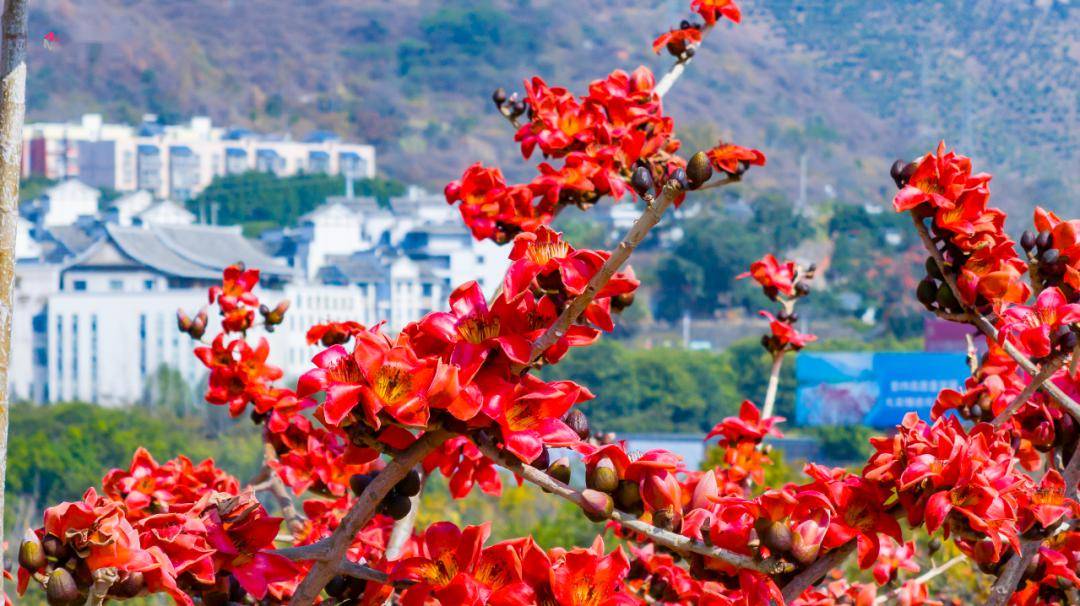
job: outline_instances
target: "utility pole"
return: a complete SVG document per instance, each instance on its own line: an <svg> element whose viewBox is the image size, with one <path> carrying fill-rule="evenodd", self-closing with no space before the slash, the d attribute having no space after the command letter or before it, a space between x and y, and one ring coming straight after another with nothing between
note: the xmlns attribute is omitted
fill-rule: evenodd
<svg viewBox="0 0 1080 606"><path fill-rule="evenodd" d="M4 491L6 478L10 402L8 398L13 307L15 283L15 242L17 230L22 148L22 136L25 112L26 67L28 17L27 0L6 0L0 22L2 37L0 44L0 544L3 544L3 509L6 496ZM0 569L3 569L3 551L0 549ZM2 576L0 576L0 593L3 593Z"/></svg>

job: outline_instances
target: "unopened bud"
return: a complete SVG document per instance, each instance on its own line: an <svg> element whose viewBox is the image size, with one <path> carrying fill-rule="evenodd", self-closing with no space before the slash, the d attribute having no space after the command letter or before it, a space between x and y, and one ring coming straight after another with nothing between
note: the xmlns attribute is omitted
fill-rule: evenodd
<svg viewBox="0 0 1080 606"><path fill-rule="evenodd" d="M677 168L671 175L668 182L674 182L681 190L685 191L689 189L689 184L686 171L682 168Z"/></svg>
<svg viewBox="0 0 1080 606"><path fill-rule="evenodd" d="M198 340L202 338L206 331L208 323L208 317L205 307L195 317L188 331L187 331L193 339Z"/></svg>
<svg viewBox="0 0 1080 606"><path fill-rule="evenodd" d="M899 190L904 187L905 183L901 176L903 171L907 164L904 160L898 159L892 165L890 169L890 175Z"/></svg>
<svg viewBox="0 0 1080 606"><path fill-rule="evenodd" d="M393 491L382 502L380 508L385 514L395 520L400 520L409 514L412 506L411 498Z"/></svg>
<svg viewBox="0 0 1080 606"><path fill-rule="evenodd" d="M633 171L631 178L631 186L638 195L643 197L650 193L654 186L652 175L650 170L644 166L637 166Z"/></svg>
<svg viewBox="0 0 1080 606"><path fill-rule="evenodd" d="M18 557L19 565L30 571L35 571L46 566L48 562L43 547L41 543L33 532L27 532L26 538L20 546Z"/></svg>
<svg viewBox="0 0 1080 606"><path fill-rule="evenodd" d="M761 542L773 552L777 554L788 552L792 549L793 543L792 533L786 523L775 521L768 521L759 531L759 535Z"/></svg>
<svg viewBox="0 0 1080 606"><path fill-rule="evenodd" d="M419 494L422 486L422 478L419 470L413 468L405 476L395 487L396 491L405 496L410 497Z"/></svg>
<svg viewBox="0 0 1080 606"><path fill-rule="evenodd" d="M1060 258L1060 252L1055 248L1050 248L1041 253L1039 257L1041 262L1046 264L1051 265L1057 262Z"/></svg>
<svg viewBox="0 0 1080 606"><path fill-rule="evenodd" d="M703 151L699 151L690 158L687 164L686 171L689 186L693 189L697 189L709 181L713 174L713 169L707 154Z"/></svg>
<svg viewBox="0 0 1080 606"><path fill-rule="evenodd" d="M109 592L109 594L118 598L126 599L133 598L141 594L145 588L145 581L143 573L139 572L131 572L122 580L113 585Z"/></svg>
<svg viewBox="0 0 1080 606"><path fill-rule="evenodd" d="M612 498L607 494L591 489L585 489L582 493L582 500L581 507L585 515L590 521L599 522L609 519L613 512L614 508Z"/></svg>
<svg viewBox="0 0 1080 606"><path fill-rule="evenodd" d="M1030 231L1025 230L1021 236L1020 241L1020 245L1022 249L1026 252L1030 252L1035 246L1035 242L1036 236Z"/></svg>
<svg viewBox="0 0 1080 606"><path fill-rule="evenodd" d="M548 475L554 479L564 484L569 484L571 480L572 474L569 458L563 457L551 464L547 470Z"/></svg>
<svg viewBox="0 0 1080 606"><path fill-rule="evenodd" d="M580 410L576 408L570 410L564 417L563 422L578 435L580 439L585 440L589 439L590 429L586 415Z"/></svg>
<svg viewBox="0 0 1080 606"><path fill-rule="evenodd" d="M652 516L653 525L664 530L674 530L674 520L675 518L673 510L670 508L666 507L653 511Z"/></svg>
<svg viewBox="0 0 1080 606"><path fill-rule="evenodd" d="M507 98L507 94L504 88L498 87L492 94L492 99L496 106L500 107L506 102Z"/></svg>
<svg viewBox="0 0 1080 606"><path fill-rule="evenodd" d="M541 451L541 452L534 460L529 463L529 465L535 468L543 470L547 468L550 464L550 455L548 450L545 446Z"/></svg>
<svg viewBox="0 0 1080 606"><path fill-rule="evenodd" d="M192 323L192 319L181 309L177 309L177 325L179 330L186 333L190 330Z"/></svg>
<svg viewBox="0 0 1080 606"><path fill-rule="evenodd" d="M586 485L592 489L607 493L611 493L618 487L619 479L613 463L608 458L603 458L594 466L590 469L586 475Z"/></svg>
<svg viewBox="0 0 1080 606"><path fill-rule="evenodd" d="M356 474L351 476L349 482L351 489L356 496L360 496L371 482L374 476L371 474Z"/></svg>
<svg viewBox="0 0 1080 606"><path fill-rule="evenodd" d="M934 537L929 541L927 546L929 554L932 555L941 549L942 545L942 541L938 537Z"/></svg>
<svg viewBox="0 0 1080 606"><path fill-rule="evenodd" d="M1036 237L1035 244L1038 250L1042 251L1050 248L1052 244L1052 234L1048 231L1040 231Z"/></svg>
<svg viewBox="0 0 1080 606"><path fill-rule="evenodd" d="M643 504L638 483L628 480L620 480L614 495L615 502L618 509L632 513L640 510Z"/></svg>
<svg viewBox="0 0 1080 606"><path fill-rule="evenodd" d="M73 604L80 598L80 592L72 575L66 568L56 568L49 576L46 582L46 598L50 606L68 606Z"/></svg>

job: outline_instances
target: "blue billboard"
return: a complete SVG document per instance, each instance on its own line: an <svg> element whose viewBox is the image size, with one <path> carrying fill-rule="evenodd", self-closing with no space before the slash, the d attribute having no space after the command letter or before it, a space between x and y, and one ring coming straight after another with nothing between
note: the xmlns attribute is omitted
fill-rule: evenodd
<svg viewBox="0 0 1080 606"><path fill-rule="evenodd" d="M887 428L898 424L907 412L913 411L927 420L938 392L945 388L961 389L964 381L970 374L965 354L928 352L847 352L815 353L801 352L796 359L797 394L795 422L799 425L844 425L861 424L876 428Z"/></svg>

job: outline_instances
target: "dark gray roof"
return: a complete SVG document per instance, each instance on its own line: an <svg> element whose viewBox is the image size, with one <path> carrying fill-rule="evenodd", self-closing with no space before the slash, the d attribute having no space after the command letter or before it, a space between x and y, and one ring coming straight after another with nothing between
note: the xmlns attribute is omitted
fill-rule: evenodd
<svg viewBox="0 0 1080 606"><path fill-rule="evenodd" d="M101 239L104 235L100 229L89 229L76 225L69 226L53 226L44 230L49 238L58 244L70 255L77 255L83 252L96 242Z"/></svg>
<svg viewBox="0 0 1080 606"><path fill-rule="evenodd" d="M180 277L213 279L220 278L220 269L214 269L196 264L181 256L170 248L151 230L136 227L131 228L110 224L105 227L110 237L124 254L141 263L163 273Z"/></svg>
<svg viewBox="0 0 1080 606"><path fill-rule="evenodd" d="M373 253L359 253L351 255L332 255L327 257L326 264L320 274L326 269L329 273L336 274L346 278L349 283L371 282L384 280L388 274L387 263Z"/></svg>
<svg viewBox="0 0 1080 606"><path fill-rule="evenodd" d="M239 262L269 275L292 275L292 269L276 259L268 255L235 229L214 226L198 225L152 225L147 231L152 232L164 245L175 253L196 264L219 271L230 265Z"/></svg>

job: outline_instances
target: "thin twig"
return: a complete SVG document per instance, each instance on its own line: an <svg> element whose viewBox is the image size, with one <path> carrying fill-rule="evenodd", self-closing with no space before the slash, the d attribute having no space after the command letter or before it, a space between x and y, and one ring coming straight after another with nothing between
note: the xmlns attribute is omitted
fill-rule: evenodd
<svg viewBox="0 0 1080 606"><path fill-rule="evenodd" d="M271 466L271 462L277 458L273 446L268 442L264 446L264 464L265 476L262 472L256 476L264 479L259 485L251 487L256 490L268 490L274 498L282 512L291 533L298 533L305 525L306 519L298 510L288 489L281 478Z"/></svg>
<svg viewBox="0 0 1080 606"><path fill-rule="evenodd" d="M291 606L308 606L313 603L327 583L336 575L348 549L357 533L374 515L378 506L398 482L425 457L443 443L452 434L440 428L431 428L406 449L388 463L371 482L343 518L338 527L328 539L329 543L323 556L319 558L299 586L290 602Z"/></svg>
<svg viewBox="0 0 1080 606"><path fill-rule="evenodd" d="M954 566L965 560L967 556L959 555L954 557L942 564L933 568L916 578L908 581L917 584L924 584L936 577L942 574ZM901 587L875 598L874 604L882 604L893 598L899 597L902 592L903 588Z"/></svg>
<svg viewBox="0 0 1080 606"><path fill-rule="evenodd" d="M774 353L769 378L766 394L761 415L764 420L772 416L777 396L780 373L785 355L785 352L781 350Z"/></svg>
<svg viewBox="0 0 1080 606"><path fill-rule="evenodd" d="M688 537L658 528L636 517L615 509L609 518L627 529L645 535L653 543L667 547L682 554L693 553L716 559L737 567L761 572L772 575L781 573L790 569L790 564L776 560L762 560L716 547L712 547L696 541ZM536 468L522 464L519 460L501 451L494 444L478 438L475 442L483 454L518 476L548 492L581 506L584 501L581 493Z"/></svg>
<svg viewBox="0 0 1080 606"><path fill-rule="evenodd" d="M1052 377L1065 361L1065 356L1057 356L1043 364L1042 369L1028 383L1023 389L1009 404L1002 412L993 419L992 423L995 427L999 427L1009 420L1031 397L1038 390L1040 386Z"/></svg>
<svg viewBox="0 0 1080 606"><path fill-rule="evenodd" d="M808 588L817 583L831 570L841 565L856 547L856 541L853 539L820 557L788 582L781 590L785 603L790 603L799 597Z"/></svg>

